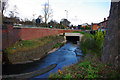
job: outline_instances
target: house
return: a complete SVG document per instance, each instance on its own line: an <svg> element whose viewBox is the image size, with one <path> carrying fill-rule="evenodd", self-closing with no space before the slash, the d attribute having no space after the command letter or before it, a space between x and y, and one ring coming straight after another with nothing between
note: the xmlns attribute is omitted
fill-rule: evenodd
<svg viewBox="0 0 120 80"><path fill-rule="evenodd" d="M66 19L61 19L60 24L62 25L66 25L64 26L69 27L71 22Z"/></svg>
<svg viewBox="0 0 120 80"><path fill-rule="evenodd" d="M106 29L107 28L107 24L109 19L109 16L106 21L106 18L103 19L105 20L99 23L91 23L91 30L95 30L102 29Z"/></svg>
<svg viewBox="0 0 120 80"><path fill-rule="evenodd" d="M106 29L107 27L107 25L109 18L108 16L106 21L106 18L103 19L105 20L99 23L101 29Z"/></svg>
<svg viewBox="0 0 120 80"><path fill-rule="evenodd" d="M97 30L100 28L99 24L97 23L91 23L91 29L92 31Z"/></svg>

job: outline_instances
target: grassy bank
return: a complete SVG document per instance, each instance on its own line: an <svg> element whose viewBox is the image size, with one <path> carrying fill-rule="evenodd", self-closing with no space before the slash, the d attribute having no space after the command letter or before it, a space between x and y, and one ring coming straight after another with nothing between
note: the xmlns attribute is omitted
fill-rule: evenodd
<svg viewBox="0 0 120 80"><path fill-rule="evenodd" d="M80 31L82 32L78 31L74 31L71 33L78 33L85 34L85 32Z"/></svg>
<svg viewBox="0 0 120 80"><path fill-rule="evenodd" d="M60 38L63 36L50 36L46 37L37 39L29 40L18 41L10 47L5 50L5 53L11 53L11 54L16 52L19 51L23 51L32 49L36 48L40 46L42 46L56 39L56 38Z"/></svg>
<svg viewBox="0 0 120 80"><path fill-rule="evenodd" d="M109 78L114 79L119 79L120 75L119 73L120 73L118 69L114 67L113 67L110 65L106 65L101 62L97 57L95 57L91 59L87 58L83 61L81 61L76 64L72 65L68 67L66 67L61 71L57 71L59 72L50 75L49 78L49 79L54 78L67 78L68 80L71 79L89 79L87 78L93 79L97 78L100 79L98 78L102 79L100 78L111 79Z"/></svg>
<svg viewBox="0 0 120 80"><path fill-rule="evenodd" d="M58 43L53 47L56 48L60 47L64 45L64 43Z"/></svg>

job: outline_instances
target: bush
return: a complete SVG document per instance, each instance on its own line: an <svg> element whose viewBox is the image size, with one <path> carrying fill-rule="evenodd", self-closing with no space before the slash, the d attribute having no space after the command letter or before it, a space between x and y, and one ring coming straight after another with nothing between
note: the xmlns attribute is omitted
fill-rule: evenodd
<svg viewBox="0 0 120 80"><path fill-rule="evenodd" d="M100 52L101 53L102 53L103 45L105 35L105 31L104 33L101 31L97 31L95 35L94 34L94 39L96 46Z"/></svg>
<svg viewBox="0 0 120 80"><path fill-rule="evenodd" d="M102 50L103 49L103 45L105 33L104 33L101 31L97 31L95 35L90 35L92 34L85 33L84 36L80 42L80 47L84 54L86 54L91 53L89 54L94 53L92 54L96 53L95 54L97 53L98 56L101 56Z"/></svg>

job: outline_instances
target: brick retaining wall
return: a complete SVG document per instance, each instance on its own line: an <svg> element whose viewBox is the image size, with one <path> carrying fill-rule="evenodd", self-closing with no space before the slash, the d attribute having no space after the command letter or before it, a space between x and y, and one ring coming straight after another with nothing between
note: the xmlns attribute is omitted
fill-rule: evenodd
<svg viewBox="0 0 120 80"><path fill-rule="evenodd" d="M13 28L13 26L9 25L4 25L4 28L2 30L2 50L3 50L8 47L10 46L17 41L19 41L20 37L20 28Z"/></svg>
<svg viewBox="0 0 120 80"><path fill-rule="evenodd" d="M4 25L2 31L2 49L3 51L6 47L7 48L13 44L17 41L21 40L19 39L24 40L29 40L37 38L39 38L51 35L57 35L58 34L68 32L79 31L81 30L70 30L56 29L42 28L15 28L11 25Z"/></svg>

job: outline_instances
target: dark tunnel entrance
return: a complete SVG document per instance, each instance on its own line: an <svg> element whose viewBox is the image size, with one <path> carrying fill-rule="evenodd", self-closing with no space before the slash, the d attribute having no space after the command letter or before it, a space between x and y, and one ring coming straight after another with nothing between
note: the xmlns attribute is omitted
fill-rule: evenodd
<svg viewBox="0 0 120 80"><path fill-rule="evenodd" d="M79 36L66 36L66 40L68 41L75 42L79 41Z"/></svg>

